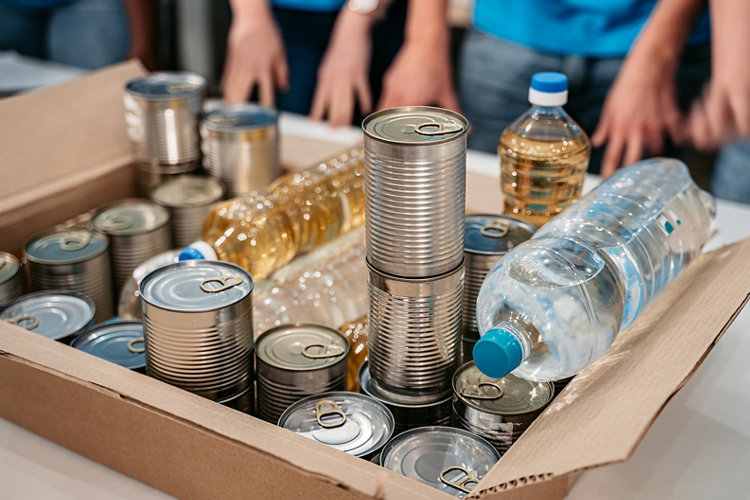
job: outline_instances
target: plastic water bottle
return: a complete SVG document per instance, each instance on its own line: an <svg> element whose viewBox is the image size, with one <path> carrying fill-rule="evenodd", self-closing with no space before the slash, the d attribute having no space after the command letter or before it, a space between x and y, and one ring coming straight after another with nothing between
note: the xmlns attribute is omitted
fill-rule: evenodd
<svg viewBox="0 0 750 500"><path fill-rule="evenodd" d="M572 376L601 356L619 332L628 327L635 319L699 252L710 235L715 206L713 199L694 184L684 164L674 159L658 158L641 162L620 170L590 193L541 228L534 237L508 253L488 274L480 289L477 301L477 321L481 337L473 351L474 360L481 371L490 377L501 377L512 371L517 376L536 381L557 380Z"/></svg>
<svg viewBox="0 0 750 500"><path fill-rule="evenodd" d="M590 158L591 148L587 135L561 107L567 103L567 77L562 73L544 72L533 75L529 91L529 101L533 106L504 130L498 142L498 154L500 162L501 178L500 186L505 198L505 213L523 218L539 227L580 197L583 183Z"/></svg>

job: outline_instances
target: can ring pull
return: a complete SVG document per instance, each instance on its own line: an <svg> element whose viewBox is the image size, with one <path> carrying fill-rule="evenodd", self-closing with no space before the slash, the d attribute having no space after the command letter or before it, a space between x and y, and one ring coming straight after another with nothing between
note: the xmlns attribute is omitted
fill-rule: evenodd
<svg viewBox="0 0 750 500"><path fill-rule="evenodd" d="M135 344L140 343L144 343L145 341L144 337L135 338L130 340L127 345L128 350L132 353L136 354L140 354L145 352L145 347L135 347Z"/></svg>
<svg viewBox="0 0 750 500"><path fill-rule="evenodd" d="M455 466L450 466L442 470L439 477L442 482L459 490L466 493L471 493L474 487L478 484L480 479L476 477L473 473L463 466L453 465ZM467 476L460 481L453 481L446 478L446 474L452 471L459 471L464 473ZM467 487L471 484L471 488Z"/></svg>
<svg viewBox="0 0 750 500"><path fill-rule="evenodd" d="M70 232L66 234L60 242L61 249L65 251L76 251L85 248L89 243L91 239L91 233L82 231Z"/></svg>
<svg viewBox="0 0 750 500"><path fill-rule="evenodd" d="M465 127L459 125L447 123L425 122L416 127L415 131L419 134L427 136L434 136L454 133L463 131Z"/></svg>
<svg viewBox="0 0 750 500"><path fill-rule="evenodd" d="M116 215L99 224L101 228L107 231L115 231L124 230L130 228L134 223L133 219L129 216L125 215Z"/></svg>
<svg viewBox="0 0 750 500"><path fill-rule="evenodd" d="M243 282L243 277L236 275L225 275L216 277L208 278L202 281L200 285L201 290L207 293L216 293L235 287ZM213 282L220 283L222 286L215 288L210 288L205 285Z"/></svg>
<svg viewBox="0 0 750 500"><path fill-rule="evenodd" d="M2 260L4 261L0 261L0 270L1 270L6 266L7 262L8 261Z"/></svg>
<svg viewBox="0 0 750 500"><path fill-rule="evenodd" d="M495 400L503 397L504 393L502 386L493 382L480 382L480 383L463 387L461 391L460 395L473 399L480 400ZM496 394L489 394L485 391L482 391L482 387L490 387L495 389L499 392Z"/></svg>
<svg viewBox="0 0 750 500"><path fill-rule="evenodd" d="M487 224L481 228L480 232L483 236L491 238L503 238L509 233L510 229L510 224L507 220L499 219L495 219Z"/></svg>
<svg viewBox="0 0 750 500"><path fill-rule="evenodd" d="M311 344L305 346L302 351L302 355L310 359L320 359L336 357L343 354L344 350L341 346L331 345L327 346L321 343L317 343ZM322 348L322 351L318 353L307 352L312 348L316 347Z"/></svg>
<svg viewBox="0 0 750 500"><path fill-rule="evenodd" d="M28 330L32 330L39 326L39 320L37 316L31 315L26 315L5 319L5 321L11 324L24 328ZM25 325L21 325L20 323L25 321L31 321L31 324Z"/></svg>
<svg viewBox="0 0 750 500"><path fill-rule="evenodd" d="M316 403L315 411L318 424L324 428L334 428L342 426L346 421L346 415L337 404L335 401L326 399L327 400L322 400ZM323 417L330 415L337 415L341 417L335 421L327 423L323 422Z"/></svg>

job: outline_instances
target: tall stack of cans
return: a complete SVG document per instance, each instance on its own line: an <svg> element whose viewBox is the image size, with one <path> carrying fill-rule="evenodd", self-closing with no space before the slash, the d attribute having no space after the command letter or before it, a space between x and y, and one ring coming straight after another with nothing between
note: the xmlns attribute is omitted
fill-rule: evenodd
<svg viewBox="0 0 750 500"><path fill-rule="evenodd" d="M206 83L204 78L196 74L184 72L167 72L153 74L130 81L126 85L124 99L127 129L137 162L136 166L142 196L148 196L154 187L170 177L195 171L199 168L200 150L198 127L205 94Z"/></svg>
<svg viewBox="0 0 750 500"><path fill-rule="evenodd" d="M20 263L14 255L6 252L0 252L0 309L21 294L22 286L20 271Z"/></svg>
<svg viewBox="0 0 750 500"><path fill-rule="evenodd" d="M450 401L451 377L460 363L461 345L461 308L464 272L465 176L467 122L461 115L444 109L425 107L405 107L381 111L368 116L363 123L365 158L366 238L369 275L369 369L372 389L382 401L422 407L440 401Z"/></svg>

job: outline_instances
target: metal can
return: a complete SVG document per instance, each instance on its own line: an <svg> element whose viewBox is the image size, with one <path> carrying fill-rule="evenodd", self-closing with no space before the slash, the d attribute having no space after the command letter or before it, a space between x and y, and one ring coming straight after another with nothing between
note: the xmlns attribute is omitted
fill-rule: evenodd
<svg viewBox="0 0 750 500"><path fill-rule="evenodd" d="M504 453L520 436L552 400L554 393L553 385L548 382L533 382L509 375L499 379L493 379L486 376L477 369L474 363L470 362L463 365L455 374L453 380L453 415L455 424L485 438L495 446L500 454Z"/></svg>
<svg viewBox="0 0 750 500"><path fill-rule="evenodd" d="M424 400L415 402L411 400L405 400L399 394L390 392L380 387L372 380L367 361L359 368L359 384L361 392L381 402L390 410L395 419L395 435L412 428L437 425L444 426L451 425L451 395L437 401Z"/></svg>
<svg viewBox="0 0 750 500"><path fill-rule="evenodd" d="M29 269L30 283L32 291L53 290L67 290L84 294L92 300L96 306L96 321L103 321L111 317L114 310L114 300L111 275L109 241L106 235L87 229L64 229L39 233L24 244L24 260Z"/></svg>
<svg viewBox="0 0 750 500"><path fill-rule="evenodd" d="M198 160L200 155L200 146L198 134L198 123L204 99L206 84L205 79L198 74L183 72L156 73L129 81L125 86L124 102L127 130L137 159L143 162L161 165L176 165Z"/></svg>
<svg viewBox="0 0 750 500"><path fill-rule="evenodd" d="M156 187L152 193L151 197L154 202L170 210L170 223L172 234L173 245L178 248L185 247L202 238L203 225L214 203L221 199L223 192L221 185L212 179L204 177L185 175L168 181Z"/></svg>
<svg viewBox="0 0 750 500"><path fill-rule="evenodd" d="M521 219L505 215L479 214L467 214L465 228L465 269L466 267L463 304L463 336L475 340L480 339L477 327L476 300L483 281L487 274L501 258L516 246L531 238L536 230L534 225Z"/></svg>
<svg viewBox="0 0 750 500"><path fill-rule="evenodd" d="M20 271L20 263L14 255L6 252L0 252L0 308L6 305L21 294L22 286Z"/></svg>
<svg viewBox="0 0 750 500"><path fill-rule="evenodd" d="M301 399L286 409L278 421L278 426L289 430L331 447L362 458L368 459L377 453L392 437L394 430L394 419L387 407L377 400L366 395L350 392L326 392Z"/></svg>
<svg viewBox="0 0 750 500"><path fill-rule="evenodd" d="M210 175L222 183L230 196L240 196L255 191L264 191L280 173L277 116L277 112L269 108L251 104L222 105L207 113L201 124L202 149L204 154L204 167Z"/></svg>
<svg viewBox="0 0 750 500"><path fill-rule="evenodd" d="M148 163L140 162L135 163L137 178L138 192L142 197L150 198L153 191L156 187L163 183L188 174L198 174L200 167L199 163L196 161L187 163L175 165L153 165Z"/></svg>
<svg viewBox="0 0 750 500"><path fill-rule="evenodd" d="M369 115L363 122L365 158L366 240L369 261L376 270L395 276L419 278L442 275L455 269L463 261L467 120L455 112L438 108L424 107L403 107L383 110Z"/></svg>
<svg viewBox="0 0 750 500"><path fill-rule="evenodd" d="M222 401L241 394L252 384L251 353L253 346L251 293L254 285L247 271L233 264L217 261L191 260L169 265L155 270L141 280L139 287L143 310L144 334L146 342L146 367L148 375L215 401Z"/></svg>
<svg viewBox="0 0 750 500"><path fill-rule="evenodd" d="M465 430L439 426L415 428L400 434L386 444L381 453L380 465L388 469L431 486L448 494L460 498L465 498L501 457L489 442Z"/></svg>
<svg viewBox="0 0 750 500"><path fill-rule="evenodd" d="M473 361L473 350L475 343L476 345L476 340L472 338L462 337L462 365L468 362Z"/></svg>
<svg viewBox="0 0 750 500"><path fill-rule="evenodd" d="M146 359L145 354L145 346L142 321L117 321L97 326L74 338L71 343L72 347L132 370L145 374Z"/></svg>
<svg viewBox="0 0 750 500"><path fill-rule="evenodd" d="M83 294L73 292L51 291L45 291L22 295L9 304L0 311L0 319L51 339L67 343L94 324L95 306L92 300Z"/></svg>
<svg viewBox="0 0 750 500"><path fill-rule="evenodd" d="M238 395L218 402L218 403L241 412L246 414L253 415L254 413L254 401L255 403L254 387L252 383L245 391Z"/></svg>
<svg viewBox="0 0 750 500"><path fill-rule="evenodd" d="M463 277L463 263L450 273L435 278L409 279L386 275L376 270L369 264L369 304L368 357L373 379L382 386L416 400L428 395L433 402L450 393L452 375L460 363L461 351L461 308Z"/></svg>
<svg viewBox="0 0 750 500"><path fill-rule="evenodd" d="M259 418L276 424L284 410L297 401L311 395L327 392L344 390L346 382L347 358L349 350L349 342L341 333L329 327L313 324L283 325L269 329L258 337L256 343L257 389L258 393L257 408Z"/></svg>
<svg viewBox="0 0 750 500"><path fill-rule="evenodd" d="M169 226L169 213L166 209L147 200L135 199L127 199L99 209L94 216L93 225L95 229L108 235L111 242L111 256L115 290L117 295L136 267L151 257L171 249L171 236Z"/></svg>

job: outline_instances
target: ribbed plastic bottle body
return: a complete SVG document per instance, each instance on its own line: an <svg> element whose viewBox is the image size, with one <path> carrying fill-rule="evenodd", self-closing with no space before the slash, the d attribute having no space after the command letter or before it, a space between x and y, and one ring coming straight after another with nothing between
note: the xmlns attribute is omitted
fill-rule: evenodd
<svg viewBox="0 0 750 500"><path fill-rule="evenodd" d="M590 157L591 147L585 132L569 117L562 107L534 105L523 115L506 128L498 142L501 176L501 189L505 197L505 213L519 216L539 226L558 214L568 205L579 198Z"/></svg>
<svg viewBox="0 0 750 500"><path fill-rule="evenodd" d="M204 225L203 237L212 247L220 260L233 262L247 269L255 279L263 279L275 270L292 260L295 256L312 250L353 228L364 225L364 187L362 151L356 149L312 168L281 177L270 187L268 193L230 200L219 205L209 214Z"/></svg>
<svg viewBox="0 0 750 500"><path fill-rule="evenodd" d="M630 324L700 251L710 234L711 222L715 212L713 200L695 186L683 164L675 160L657 159L643 162L618 172L594 191L541 228L533 238L506 255L488 275L480 290L477 302L477 316L480 335L498 327L511 331L523 347L523 360L514 374L534 380L554 380L571 376L600 357L618 333Z"/></svg>

